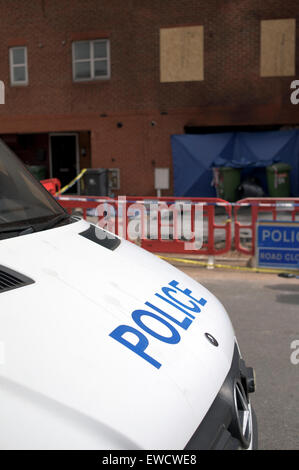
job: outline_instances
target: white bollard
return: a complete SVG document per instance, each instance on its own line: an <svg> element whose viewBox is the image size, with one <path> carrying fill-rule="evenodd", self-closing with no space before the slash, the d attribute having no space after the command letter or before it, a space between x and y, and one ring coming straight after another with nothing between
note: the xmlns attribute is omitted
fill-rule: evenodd
<svg viewBox="0 0 299 470"><path fill-rule="evenodd" d="M214 265L215 259L213 255L210 255L208 256L207 269L214 269Z"/></svg>

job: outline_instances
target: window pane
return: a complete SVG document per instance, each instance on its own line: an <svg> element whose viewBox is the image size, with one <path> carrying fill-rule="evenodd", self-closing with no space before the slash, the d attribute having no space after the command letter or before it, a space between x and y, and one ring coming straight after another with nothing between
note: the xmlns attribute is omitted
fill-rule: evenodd
<svg viewBox="0 0 299 470"><path fill-rule="evenodd" d="M108 69L107 60L103 60L99 61L95 61L94 63L95 77L107 76L108 74Z"/></svg>
<svg viewBox="0 0 299 470"><path fill-rule="evenodd" d="M107 56L107 43L106 41L102 41L100 42L94 42L94 58L106 58Z"/></svg>
<svg viewBox="0 0 299 470"><path fill-rule="evenodd" d="M13 81L16 82L24 82L26 79L25 66L19 66L13 68Z"/></svg>
<svg viewBox="0 0 299 470"><path fill-rule="evenodd" d="M75 64L75 79L87 79L91 78L90 63L89 61L85 62L79 62Z"/></svg>
<svg viewBox="0 0 299 470"><path fill-rule="evenodd" d="M74 47L75 49L75 60L85 59L89 59L90 57L90 43L89 41L86 41L82 42L76 42Z"/></svg>
<svg viewBox="0 0 299 470"><path fill-rule="evenodd" d="M25 49L23 48L14 48L13 50L12 48L13 63L14 65L19 64L24 64L25 62Z"/></svg>

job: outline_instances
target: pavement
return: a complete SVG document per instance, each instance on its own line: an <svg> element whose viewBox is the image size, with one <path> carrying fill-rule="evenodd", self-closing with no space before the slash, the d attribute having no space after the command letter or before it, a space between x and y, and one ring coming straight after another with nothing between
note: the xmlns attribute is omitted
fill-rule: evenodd
<svg viewBox="0 0 299 470"><path fill-rule="evenodd" d="M259 434L259 449L299 449L299 366L291 363L290 356L293 351L290 345L293 340L299 340L299 280L281 278L276 275L215 269L210 271L205 268L184 266L180 265L179 268L213 292L223 304L228 312L234 326L242 354L247 364L255 368L257 380L257 389L251 398L258 418Z"/></svg>

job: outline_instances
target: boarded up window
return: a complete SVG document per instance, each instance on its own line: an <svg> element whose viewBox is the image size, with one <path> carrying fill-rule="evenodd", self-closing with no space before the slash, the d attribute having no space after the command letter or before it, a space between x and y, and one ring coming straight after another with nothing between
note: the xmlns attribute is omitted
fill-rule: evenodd
<svg viewBox="0 0 299 470"><path fill-rule="evenodd" d="M200 81L204 79L203 60L203 26L192 26L188 27L165 28L160 30L160 82L166 82Z"/></svg>
<svg viewBox="0 0 299 470"><path fill-rule="evenodd" d="M278 20L267 20L261 21L261 77L280 76L290 76L295 75L295 35L296 19L280 19Z"/></svg>

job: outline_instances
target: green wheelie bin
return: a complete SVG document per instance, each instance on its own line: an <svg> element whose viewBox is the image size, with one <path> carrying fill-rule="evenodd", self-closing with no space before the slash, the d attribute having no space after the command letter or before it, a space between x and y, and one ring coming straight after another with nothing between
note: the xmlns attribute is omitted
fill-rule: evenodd
<svg viewBox="0 0 299 470"><path fill-rule="evenodd" d="M267 167L267 180L269 196L272 197L290 197L290 176L291 166L285 163L279 162L281 163L276 163L271 165Z"/></svg>
<svg viewBox="0 0 299 470"><path fill-rule="evenodd" d="M227 167L218 167L220 168L215 168L214 177L217 195L218 197L230 202L235 202L238 198L237 190L240 184L241 176L240 178L241 169L237 168Z"/></svg>

